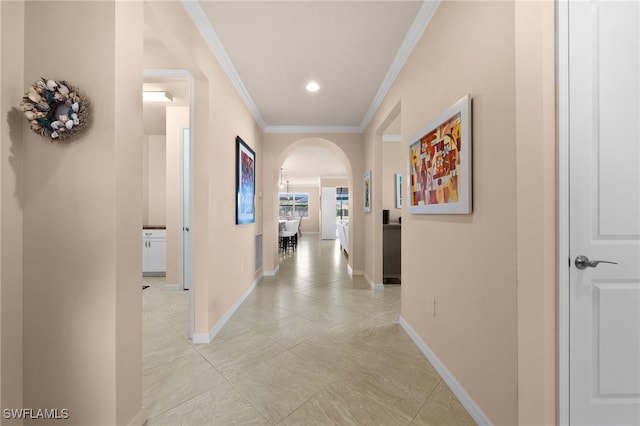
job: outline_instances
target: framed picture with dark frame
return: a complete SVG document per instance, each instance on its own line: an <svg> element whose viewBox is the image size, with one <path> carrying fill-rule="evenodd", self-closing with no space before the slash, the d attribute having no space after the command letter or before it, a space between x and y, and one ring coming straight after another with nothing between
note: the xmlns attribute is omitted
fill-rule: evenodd
<svg viewBox="0 0 640 426"><path fill-rule="evenodd" d="M408 155L409 171L406 184L408 196L408 212L414 214L470 214L472 210L472 187L471 104L470 96L466 95L441 113L427 124L423 129L408 141Z"/></svg>
<svg viewBox="0 0 640 426"><path fill-rule="evenodd" d="M368 171L364 176L364 182L363 180L364 188L364 212L371 212L371 171Z"/></svg>
<svg viewBox="0 0 640 426"><path fill-rule="evenodd" d="M256 174L255 159L255 153L238 135L236 138L236 224L247 224L255 222L255 178Z"/></svg>

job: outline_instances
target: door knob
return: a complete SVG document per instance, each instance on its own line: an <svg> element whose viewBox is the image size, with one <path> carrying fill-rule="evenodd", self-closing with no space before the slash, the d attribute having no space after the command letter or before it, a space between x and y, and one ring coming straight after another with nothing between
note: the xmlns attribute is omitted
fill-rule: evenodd
<svg viewBox="0 0 640 426"><path fill-rule="evenodd" d="M610 261L598 260L591 261L588 257L583 255L580 255L576 257L575 261L575 265L578 269L583 270L589 267L593 268L598 267L596 266L601 263L616 264L617 266L617 262Z"/></svg>

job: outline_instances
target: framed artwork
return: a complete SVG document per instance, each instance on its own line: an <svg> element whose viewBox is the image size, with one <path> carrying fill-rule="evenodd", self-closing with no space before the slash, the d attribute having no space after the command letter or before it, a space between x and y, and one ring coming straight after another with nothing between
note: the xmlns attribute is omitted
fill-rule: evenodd
<svg viewBox="0 0 640 426"><path fill-rule="evenodd" d="M246 224L255 222L255 153L238 135L236 138L236 224Z"/></svg>
<svg viewBox="0 0 640 426"><path fill-rule="evenodd" d="M364 176L364 212L371 212L371 173L369 170Z"/></svg>
<svg viewBox="0 0 640 426"><path fill-rule="evenodd" d="M407 183L408 199L408 212L418 214L470 214L472 209L471 150L471 101L469 95L466 95L429 123L416 135L408 141L409 174Z"/></svg>
<svg viewBox="0 0 640 426"><path fill-rule="evenodd" d="M401 209L402 207L402 188L401 190L402 182L402 175L397 173L395 175L395 192L396 200L395 204L397 209Z"/></svg>

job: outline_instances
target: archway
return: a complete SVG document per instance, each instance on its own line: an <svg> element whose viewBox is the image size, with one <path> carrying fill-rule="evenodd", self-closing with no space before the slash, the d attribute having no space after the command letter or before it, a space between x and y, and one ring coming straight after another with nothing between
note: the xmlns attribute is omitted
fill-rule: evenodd
<svg viewBox="0 0 640 426"><path fill-rule="evenodd" d="M279 205L278 201L280 170L286 159L302 147L319 147L328 151L339 161L343 164L346 174L347 185L351 194L358 194L362 190L354 180L354 169L358 169L359 161L356 150L350 152L349 148L360 143L360 135L337 135L334 139L330 135L321 137L279 134L269 134L264 137L270 141L265 141L264 178L264 217L263 230L265 243L264 248L264 275L273 275L277 272L279 263L278 246L278 231ZM349 268L351 273L358 273L353 266L358 265L359 247L353 242L358 235L358 225L360 218L353 208L354 213L350 215L349 237L348 235ZM342 139L350 139L348 142Z"/></svg>

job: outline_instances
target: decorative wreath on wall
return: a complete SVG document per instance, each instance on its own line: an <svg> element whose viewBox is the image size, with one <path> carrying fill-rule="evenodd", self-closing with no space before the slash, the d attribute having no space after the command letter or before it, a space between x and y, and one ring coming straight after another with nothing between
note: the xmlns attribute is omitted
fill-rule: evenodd
<svg viewBox="0 0 640 426"><path fill-rule="evenodd" d="M77 135L88 123L89 114L88 110L89 104L86 98L79 94L79 90L64 81L47 80L43 78L35 82L23 98L21 105L25 118L29 121L31 129L35 132L54 141L66 141Z"/></svg>

